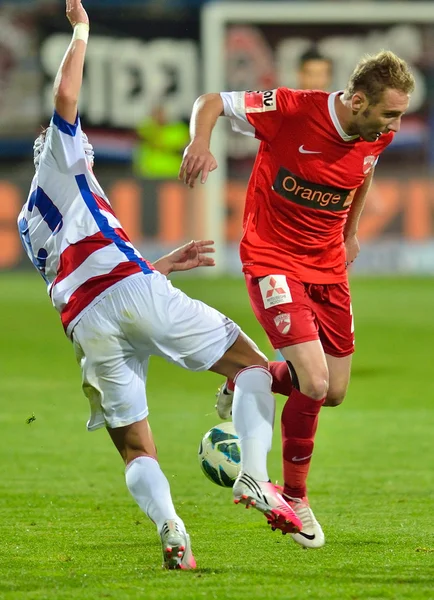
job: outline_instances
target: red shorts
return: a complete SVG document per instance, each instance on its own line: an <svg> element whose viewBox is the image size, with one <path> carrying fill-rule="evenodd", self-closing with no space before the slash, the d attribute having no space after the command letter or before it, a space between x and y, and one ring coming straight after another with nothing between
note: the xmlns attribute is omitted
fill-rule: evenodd
<svg viewBox="0 0 434 600"><path fill-rule="evenodd" d="M354 353L354 329L350 293L348 282L333 284L310 284L281 275L270 275L258 278L246 275L246 282L251 304L256 317L266 333L272 345L276 349L318 339L321 341L325 353L335 357L343 357Z"/></svg>

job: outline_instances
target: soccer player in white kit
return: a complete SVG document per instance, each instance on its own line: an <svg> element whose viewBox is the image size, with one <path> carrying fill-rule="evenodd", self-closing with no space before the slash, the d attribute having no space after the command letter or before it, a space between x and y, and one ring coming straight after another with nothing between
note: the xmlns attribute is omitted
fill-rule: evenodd
<svg viewBox="0 0 434 600"><path fill-rule="evenodd" d="M157 526L163 549L163 566L170 569L193 569L195 565L188 534L173 505L168 481L160 468L150 427L145 386L149 357L156 354L191 371L211 370L234 380L233 421L240 440L242 463L241 474L234 486L234 502L254 506L264 513L271 526L286 532L298 531L302 523L270 482L267 471L267 454L271 446L275 407L267 359L233 321L200 301L193 300L171 285L166 276L169 272L214 264L207 254L213 250L211 242L192 242L150 265L130 242L93 173L93 150L81 128L77 108L89 31L89 20L80 0L66 0L66 12L74 32L54 83L54 113L49 127L36 140L34 148L35 174L28 199L18 218L19 232L27 254L46 282L52 303L59 313L66 333L73 343L82 372L83 390L90 403L91 415L87 425L90 431L105 426L126 465L126 485L139 506Z"/></svg>

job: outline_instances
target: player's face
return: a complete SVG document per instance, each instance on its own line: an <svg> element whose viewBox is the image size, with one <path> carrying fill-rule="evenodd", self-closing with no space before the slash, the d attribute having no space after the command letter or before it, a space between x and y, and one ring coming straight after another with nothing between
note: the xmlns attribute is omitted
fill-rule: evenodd
<svg viewBox="0 0 434 600"><path fill-rule="evenodd" d="M386 89L383 94L380 101L374 105L370 104L368 100L364 94L355 94L353 98L353 110L355 114L354 121L355 130L365 141L374 142L379 138L381 134L399 131L402 117L409 105L409 95L401 91L394 89Z"/></svg>
<svg viewBox="0 0 434 600"><path fill-rule="evenodd" d="M298 74L298 88L301 89L321 90L325 91L329 89L331 81L331 66L329 61L321 59L313 59L311 60L307 60L301 67Z"/></svg>

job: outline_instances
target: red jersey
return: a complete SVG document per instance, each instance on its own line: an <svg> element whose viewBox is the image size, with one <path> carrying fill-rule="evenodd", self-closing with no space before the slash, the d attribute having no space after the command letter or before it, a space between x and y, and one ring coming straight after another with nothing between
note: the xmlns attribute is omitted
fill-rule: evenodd
<svg viewBox="0 0 434 600"><path fill-rule="evenodd" d="M343 230L354 194L375 164L379 155L393 139L393 133L382 134L376 142L366 142L358 136L348 136L342 129L335 112L335 101L339 92L331 93L279 88L263 92L235 92L222 94L226 115L231 117L233 129L255 136L261 141L248 186L244 217L244 230L240 248L243 271L255 277L259 277L275 273L295 276L303 282L325 284L346 281L345 254Z"/></svg>

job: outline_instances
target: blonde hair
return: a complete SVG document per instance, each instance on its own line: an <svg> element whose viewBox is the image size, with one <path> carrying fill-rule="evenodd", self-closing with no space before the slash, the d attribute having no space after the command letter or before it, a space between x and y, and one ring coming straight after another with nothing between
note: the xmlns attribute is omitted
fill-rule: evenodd
<svg viewBox="0 0 434 600"><path fill-rule="evenodd" d="M383 92L387 89L393 89L401 91L407 94L411 94L415 86L415 81L407 63L391 51L383 50L375 55L365 55L355 68L350 78L344 93L344 97L347 101L358 91L364 92L370 103L374 105L380 102Z"/></svg>

